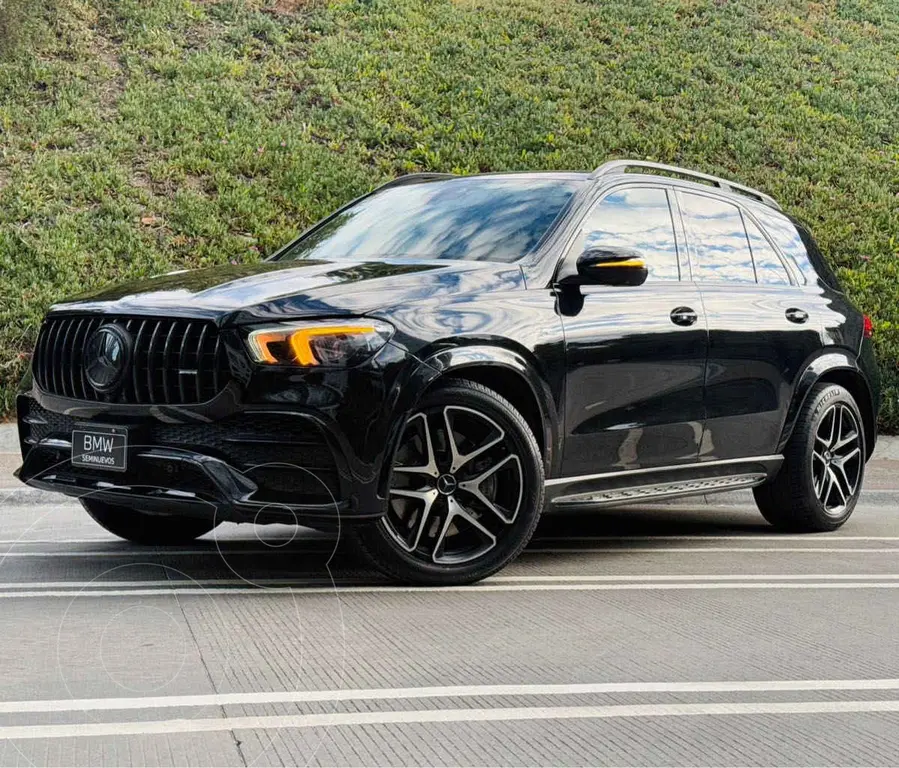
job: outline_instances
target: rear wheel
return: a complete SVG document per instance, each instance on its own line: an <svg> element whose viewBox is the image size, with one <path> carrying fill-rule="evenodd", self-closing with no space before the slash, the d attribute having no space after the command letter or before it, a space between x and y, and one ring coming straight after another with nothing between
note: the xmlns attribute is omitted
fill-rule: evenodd
<svg viewBox="0 0 899 768"><path fill-rule="evenodd" d="M866 453L862 418L855 400L845 388L834 384L819 384L814 387L802 409L785 452L784 463L774 480L755 489L755 499L764 517L778 528L798 532L829 531L837 529L850 517L856 505L862 486Z"/></svg>
<svg viewBox="0 0 899 768"><path fill-rule="evenodd" d="M362 550L377 568L400 581L424 584L460 584L474 582L496 572L521 552L533 533L542 510L544 475L539 448L528 424L509 402L483 385L461 380L455 380L427 394L414 414L408 419L393 459L386 515L376 522L356 529L356 538Z"/></svg>
<svg viewBox="0 0 899 768"><path fill-rule="evenodd" d="M92 518L105 529L119 537L138 544L151 545L176 545L188 543L212 530L216 525L215 521L176 515L153 515L123 506L115 505L93 499L82 499L81 503Z"/></svg>

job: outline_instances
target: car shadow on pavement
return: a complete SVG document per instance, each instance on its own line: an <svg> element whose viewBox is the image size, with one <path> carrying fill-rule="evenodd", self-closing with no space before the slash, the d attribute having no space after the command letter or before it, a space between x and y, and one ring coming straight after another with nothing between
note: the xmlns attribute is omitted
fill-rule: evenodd
<svg viewBox="0 0 899 768"><path fill-rule="evenodd" d="M544 518L524 554L524 561L539 559L542 566L551 567L556 560L561 566L569 549L581 556L600 559L616 558L619 550L651 550L676 545L679 537L708 539L776 534L759 513L746 507L712 506L701 502L695 505L645 505L591 511L575 515L549 515ZM153 552L151 556L183 562L182 554L191 553L191 578L221 578L229 573L257 583L273 582L302 586L311 582L370 585L387 583L385 579L366 563L348 537L283 527L250 527L234 526L223 535L211 534L190 547Z"/></svg>
<svg viewBox="0 0 899 768"><path fill-rule="evenodd" d="M641 537L650 545L652 537L692 536L722 536L775 534L774 530L756 510L745 506L711 505L701 502L693 504L647 504L587 511L580 513L546 515L541 521L532 541L537 542L545 538L578 540L599 537L609 537L605 544L614 543L615 538Z"/></svg>

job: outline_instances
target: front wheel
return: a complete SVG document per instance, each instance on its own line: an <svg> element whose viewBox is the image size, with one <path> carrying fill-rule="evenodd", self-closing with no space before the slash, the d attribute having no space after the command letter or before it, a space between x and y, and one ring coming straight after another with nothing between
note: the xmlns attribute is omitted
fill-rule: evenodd
<svg viewBox="0 0 899 768"><path fill-rule="evenodd" d="M402 582L441 585L464 584L480 580L498 571L521 552L535 530L543 506L544 476L541 453L528 423L508 401L483 385L463 380L454 380L426 394L415 413L408 419L393 458L386 513L379 521L358 528L354 534L362 551L376 567Z"/></svg>
<svg viewBox="0 0 899 768"><path fill-rule="evenodd" d="M840 527L851 515L858 501L864 476L866 450L862 417L852 394L839 385L825 383L814 386L801 411L785 451L783 465L774 480L753 490L756 502L764 517L777 528L794 532L832 531Z"/></svg>
<svg viewBox="0 0 899 768"><path fill-rule="evenodd" d="M210 531L215 527L216 523L211 520L175 515L153 515L123 506L115 505L93 499L81 499L82 504L90 516L99 524L108 531L119 537L138 544L151 545L176 545L188 543Z"/></svg>

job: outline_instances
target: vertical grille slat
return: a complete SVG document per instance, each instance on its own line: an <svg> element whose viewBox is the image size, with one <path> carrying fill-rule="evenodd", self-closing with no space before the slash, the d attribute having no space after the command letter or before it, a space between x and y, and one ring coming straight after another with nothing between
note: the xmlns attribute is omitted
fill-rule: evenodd
<svg viewBox="0 0 899 768"><path fill-rule="evenodd" d="M71 397L79 397L79 392L77 383L80 379L78 372L78 367L82 361L77 354L79 338L83 328L85 320L82 318L75 323L75 331L72 340L72 348L71 359L69 365L69 373L71 389Z"/></svg>
<svg viewBox="0 0 899 768"><path fill-rule="evenodd" d="M62 391L64 396L75 397L73 370L73 350L74 340L71 335L76 326L76 321L73 319L67 321L63 333L60 355L62 361L61 378ZM71 391L67 386L71 384Z"/></svg>
<svg viewBox="0 0 899 768"><path fill-rule="evenodd" d="M200 336L195 349L195 364L196 374L194 378L194 383L196 391L196 398L199 402L203 400L202 388L204 345L208 334L209 326L205 324L201 330Z"/></svg>
<svg viewBox="0 0 899 768"><path fill-rule="evenodd" d="M187 402L185 391L185 380L188 375L184 372L188 369L186 362L186 355L188 347L188 343L193 324L188 322L184 331L179 351L177 377L180 402Z"/></svg>
<svg viewBox="0 0 899 768"><path fill-rule="evenodd" d="M46 361L46 351L49 326L47 321L42 324L32 358L32 370L36 381L40 387L46 389L46 383L44 367L42 361Z"/></svg>
<svg viewBox="0 0 899 768"><path fill-rule="evenodd" d="M84 340L82 344L82 362L84 362L84 355L87 348L87 343L95 330L99 327L102 322L101 318L94 318L89 321L87 326ZM83 368L84 374L84 384L87 395L86 398L90 400L99 400L99 395L91 386L87 379L86 368Z"/></svg>
<svg viewBox="0 0 899 768"><path fill-rule="evenodd" d="M187 404L204 402L218 395L231 379L227 358L217 327L210 320L132 317L81 314L53 316L46 318L37 337L32 362L35 384L46 393L66 398L124 404ZM119 388L104 394L93 389L86 377L85 356L88 342L94 332L103 324L115 324L132 336L131 370L127 371Z"/></svg>
<svg viewBox="0 0 899 768"><path fill-rule="evenodd" d="M170 386L171 366L169 365L170 353L173 335L178 325L178 321L172 321L171 325L165 339L163 352L162 378L164 402L171 403L170 390Z"/></svg>
<svg viewBox="0 0 899 768"><path fill-rule="evenodd" d="M122 392L121 396L124 401L131 403L137 403L137 397L133 385L133 378L130 374L130 371L126 371L126 373L123 377L121 387ZM133 343L134 337L133 328L136 321L129 318L124 323L125 330L129 332L132 340L132 358L129 362L129 366L133 367Z"/></svg>
<svg viewBox="0 0 899 768"><path fill-rule="evenodd" d="M36 352L37 357L33 361L33 366L36 371L40 371L39 377L40 385L45 389L50 389L51 385L48 379L48 366L50 339L53 321L45 321L43 332L43 340Z"/></svg>
<svg viewBox="0 0 899 768"><path fill-rule="evenodd" d="M154 363L153 358L154 350L161 326L163 321L157 321L151 334L149 345L146 358L148 392L150 403L156 404L156 400L154 390Z"/></svg>
<svg viewBox="0 0 899 768"><path fill-rule="evenodd" d="M220 342L220 337L216 336L213 357L213 382L215 391L219 391L219 364Z"/></svg>
<svg viewBox="0 0 899 768"><path fill-rule="evenodd" d="M72 357L73 357L71 370L73 397L84 399L86 398L86 391L84 379L82 347L86 334L86 326L89 325L89 318L80 318L72 342Z"/></svg>
<svg viewBox="0 0 899 768"><path fill-rule="evenodd" d="M63 373L61 335L67 323L66 319L57 320L55 327L51 350L51 354L50 363L52 371L52 380L53 386L56 391L64 396L62 385Z"/></svg>
<svg viewBox="0 0 899 768"><path fill-rule="evenodd" d="M146 320L141 320L134 343L134 357L132 363L132 381L135 399L135 403L141 403L142 401L140 386L140 378L141 344L147 322Z"/></svg>
<svg viewBox="0 0 899 768"><path fill-rule="evenodd" d="M55 339L59 325L59 321L53 321L48 332L45 366L45 380L47 388L53 388L54 386L52 371L53 371L53 360Z"/></svg>

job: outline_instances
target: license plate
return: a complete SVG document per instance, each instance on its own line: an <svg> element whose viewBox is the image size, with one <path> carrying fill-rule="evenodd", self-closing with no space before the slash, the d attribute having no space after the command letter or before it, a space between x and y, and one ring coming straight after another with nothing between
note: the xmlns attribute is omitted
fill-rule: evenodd
<svg viewBox="0 0 899 768"><path fill-rule="evenodd" d="M124 472L127 468L128 427L105 425L76 425L72 433L72 450L71 465Z"/></svg>

